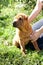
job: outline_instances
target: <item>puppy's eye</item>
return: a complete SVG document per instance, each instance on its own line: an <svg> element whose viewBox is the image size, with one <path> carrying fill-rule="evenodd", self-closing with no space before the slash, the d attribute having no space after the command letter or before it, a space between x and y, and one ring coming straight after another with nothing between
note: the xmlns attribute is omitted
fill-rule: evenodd
<svg viewBox="0 0 43 65"><path fill-rule="evenodd" d="M20 22L22 19L23 18L19 18Z"/></svg>

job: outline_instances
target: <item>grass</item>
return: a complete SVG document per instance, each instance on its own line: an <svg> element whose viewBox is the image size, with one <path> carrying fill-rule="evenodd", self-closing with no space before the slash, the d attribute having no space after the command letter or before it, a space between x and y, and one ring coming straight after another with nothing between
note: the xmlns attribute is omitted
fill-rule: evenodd
<svg viewBox="0 0 43 65"><path fill-rule="evenodd" d="M19 49L14 46L10 46L0 45L0 65L43 65L43 51L37 52L39 51L33 51L28 49L28 54L27 52L26 56L22 55L22 54L20 50L21 49Z"/></svg>
<svg viewBox="0 0 43 65"><path fill-rule="evenodd" d="M26 56L22 55L21 51L19 50L21 49L16 48L18 47L12 46L12 40L15 34L16 34L15 31L17 29L13 28L12 23L13 20L15 15L16 15L16 14L21 12L26 14L29 15L31 14L29 13L31 13L33 9L30 8L30 6L28 6L22 3L16 2L18 3L13 3L12 5L10 4L7 6L2 6L2 8L0 10L0 65L43 65L43 51L37 52L39 51L33 51L28 48L27 51L27 52ZM33 22L35 22L42 18L43 18L42 11ZM19 9L19 10L18 11L18 9ZM32 24L33 24L33 23L32 22ZM7 45L9 46L6 46Z"/></svg>

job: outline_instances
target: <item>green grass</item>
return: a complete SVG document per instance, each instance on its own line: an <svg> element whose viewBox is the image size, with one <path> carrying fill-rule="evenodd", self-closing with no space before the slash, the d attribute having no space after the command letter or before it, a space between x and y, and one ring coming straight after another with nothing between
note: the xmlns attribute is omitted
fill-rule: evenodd
<svg viewBox="0 0 43 65"><path fill-rule="evenodd" d="M21 13L21 12L27 14L27 15L30 15L31 12L32 12L33 8L31 8L28 4L20 3L20 2L14 2L12 4L11 3L10 4L8 2L4 3L4 0L3 1L0 7L0 65L43 65L43 51L38 52L38 51L33 51L31 50L29 48L27 49L27 53L25 57L24 55L23 56L21 52L20 49L17 48L15 46L12 46L12 40L15 34L15 31L17 29L13 28L12 24L15 15L18 13ZM43 17L42 12L37 17L33 22L35 22L37 21ZM8 3L7 5L6 3ZM6 45L8 45L7 47ZM10 0L9 0L10 1ZM9 5L8 4L9 4ZM32 7L33 7L33 6ZM33 23L32 23L33 24Z"/></svg>
<svg viewBox="0 0 43 65"><path fill-rule="evenodd" d="M19 49L14 46L8 46L0 45L0 65L43 65L43 51L37 52L39 51L33 51L28 49L27 48L28 52L25 57L21 52L20 49Z"/></svg>

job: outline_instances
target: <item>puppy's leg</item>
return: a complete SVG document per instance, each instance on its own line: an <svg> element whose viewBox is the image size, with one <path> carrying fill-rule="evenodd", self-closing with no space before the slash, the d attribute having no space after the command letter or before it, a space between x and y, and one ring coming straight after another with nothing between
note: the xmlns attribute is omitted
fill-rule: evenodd
<svg viewBox="0 0 43 65"><path fill-rule="evenodd" d="M20 45L21 51L25 56L25 46L23 41L20 41L19 43Z"/></svg>
<svg viewBox="0 0 43 65"><path fill-rule="evenodd" d="M34 42L33 43L34 47L36 50L40 51L40 50L36 41Z"/></svg>
<svg viewBox="0 0 43 65"><path fill-rule="evenodd" d="M18 47L20 45L16 42L18 41L13 40L13 45Z"/></svg>

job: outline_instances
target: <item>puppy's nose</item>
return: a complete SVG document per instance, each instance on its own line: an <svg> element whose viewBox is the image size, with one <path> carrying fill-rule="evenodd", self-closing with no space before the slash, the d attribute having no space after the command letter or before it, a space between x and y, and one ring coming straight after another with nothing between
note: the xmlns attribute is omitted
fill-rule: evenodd
<svg viewBox="0 0 43 65"><path fill-rule="evenodd" d="M13 23L13 27L14 27L18 26L15 24L18 22L14 21Z"/></svg>

